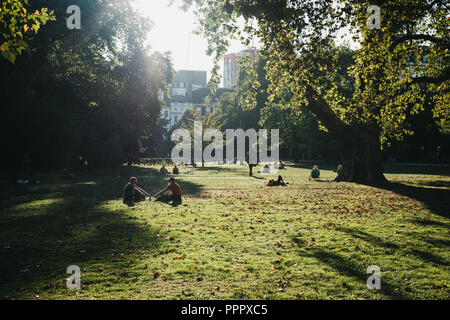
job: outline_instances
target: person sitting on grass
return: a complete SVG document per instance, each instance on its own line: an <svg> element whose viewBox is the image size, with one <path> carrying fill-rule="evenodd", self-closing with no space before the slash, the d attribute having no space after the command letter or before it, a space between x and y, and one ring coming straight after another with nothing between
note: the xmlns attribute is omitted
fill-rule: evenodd
<svg viewBox="0 0 450 320"><path fill-rule="evenodd" d="M177 166L175 165L172 172L174 173L172 174L179 174L179 170Z"/></svg>
<svg viewBox="0 0 450 320"><path fill-rule="evenodd" d="M160 173L164 175L170 174L169 173L168 171L165 167L165 165L163 165L160 170Z"/></svg>
<svg viewBox="0 0 450 320"><path fill-rule="evenodd" d="M341 173L343 173L343 168L342 164L339 164L336 171L339 176Z"/></svg>
<svg viewBox="0 0 450 320"><path fill-rule="evenodd" d="M155 195L155 201L160 201L166 203L170 203L168 202L172 201L172 205L176 206L182 203L181 192L181 188L179 184L175 182L175 178L171 178L170 177L168 186L156 194ZM169 190L171 191L171 195L166 195L162 194L164 193Z"/></svg>
<svg viewBox="0 0 450 320"><path fill-rule="evenodd" d="M273 165L274 169L284 169L284 163L283 165L282 161L275 161Z"/></svg>
<svg viewBox="0 0 450 320"><path fill-rule="evenodd" d="M266 185L269 186L286 186L288 183L289 182L285 183L281 175L279 175L277 181L276 181L272 179L266 182Z"/></svg>
<svg viewBox="0 0 450 320"><path fill-rule="evenodd" d="M75 179L75 175L69 172L67 168L64 168L61 174L61 177L64 179L69 180L73 180Z"/></svg>
<svg viewBox="0 0 450 320"><path fill-rule="evenodd" d="M129 183L125 186L123 194L123 203L128 205L132 205L136 202L145 201L146 197L148 196L150 202L151 198L150 195L145 191L136 185L137 181L137 177L131 177Z"/></svg>
<svg viewBox="0 0 450 320"><path fill-rule="evenodd" d="M270 173L270 169L268 165L266 163L260 173L266 174Z"/></svg>
<svg viewBox="0 0 450 320"><path fill-rule="evenodd" d="M314 165L314 166L309 177L309 180L313 179L316 180L320 178L320 171L318 166L316 165Z"/></svg>

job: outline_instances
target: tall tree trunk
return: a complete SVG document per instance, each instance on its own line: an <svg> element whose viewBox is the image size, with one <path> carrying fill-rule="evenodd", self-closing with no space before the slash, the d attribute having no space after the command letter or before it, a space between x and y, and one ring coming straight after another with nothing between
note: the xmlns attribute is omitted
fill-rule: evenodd
<svg viewBox="0 0 450 320"><path fill-rule="evenodd" d="M336 177L335 181L350 181L373 184L383 183L387 181L383 174L383 168L381 152L379 140L379 132L377 128L367 126L363 127L350 126L340 119L323 98L317 95L311 87L307 87L306 97L308 101L307 107L312 113L316 115L323 125L327 128L330 135L335 142L341 155L341 160L343 167L343 171Z"/></svg>

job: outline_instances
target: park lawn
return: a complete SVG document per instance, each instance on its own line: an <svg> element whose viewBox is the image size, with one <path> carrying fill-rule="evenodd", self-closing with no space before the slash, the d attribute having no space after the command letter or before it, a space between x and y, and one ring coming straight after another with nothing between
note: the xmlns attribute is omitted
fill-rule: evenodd
<svg viewBox="0 0 450 320"><path fill-rule="evenodd" d="M248 177L246 166L225 166L215 168L196 169L188 174L183 167L178 178L184 193L183 205L177 207L155 202L143 202L129 208L121 203L122 189L131 175L138 176L138 185L153 193L164 187L168 177L161 177L155 168L133 167L78 173L75 181L65 181L52 174L40 176L41 184L34 185L2 186L0 225L0 298L5 299L450 299L450 221L449 217L450 173L387 173L387 179L402 184L394 188L380 188L350 183L333 183L334 171L321 169L322 181L308 181L309 169L292 167L279 171L290 185L284 187L265 187L266 176ZM81 269L81 290L66 289L66 270L69 265L78 265ZM366 283L369 276L366 271L369 265L378 265L381 271L381 290L368 290Z"/></svg>

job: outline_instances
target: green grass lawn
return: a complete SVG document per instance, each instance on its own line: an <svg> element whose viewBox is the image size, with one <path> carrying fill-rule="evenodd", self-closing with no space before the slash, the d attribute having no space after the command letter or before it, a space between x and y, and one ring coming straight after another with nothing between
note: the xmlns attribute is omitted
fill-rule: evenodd
<svg viewBox="0 0 450 320"><path fill-rule="evenodd" d="M399 169L386 175L394 184L384 189L350 183L336 183L331 181L335 176L334 171L322 169L322 181L308 181L309 169L291 166L280 172L290 184L286 187L265 187L266 176L248 177L246 166L197 169L192 173L179 175L178 179L184 193L183 205L177 207L157 202L143 202L129 208L121 203L122 190L131 175L138 176L138 185L154 194L166 185L168 177L161 177L155 168L133 167L114 170L79 173L75 181L64 181L53 175L40 175L41 183L36 185L1 186L0 243L0 298L5 299L450 299L450 201L450 174L432 172L409 174ZM78 265L81 269L81 290L66 289L66 270L69 265ZM381 270L381 290L368 290L366 268L377 264Z"/></svg>

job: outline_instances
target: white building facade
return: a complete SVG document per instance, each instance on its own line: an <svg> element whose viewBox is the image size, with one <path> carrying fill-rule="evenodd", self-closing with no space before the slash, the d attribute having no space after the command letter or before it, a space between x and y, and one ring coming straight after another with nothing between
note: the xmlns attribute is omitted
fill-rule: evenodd
<svg viewBox="0 0 450 320"><path fill-rule="evenodd" d="M161 108L161 117L167 121L165 128L169 130L180 120L183 113L186 109L192 106L195 106L198 112L202 114L209 113L213 110L206 110L204 103L204 99L209 94L209 89L207 86L207 71L187 70L178 70L170 86L170 98L167 104Z"/></svg>

